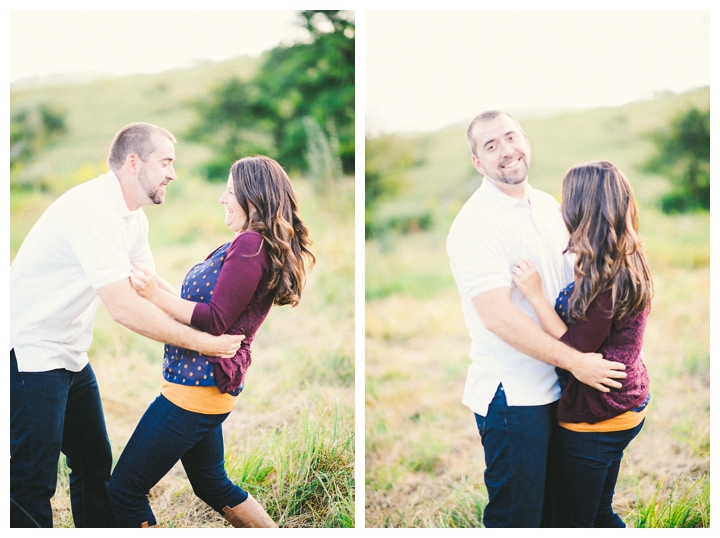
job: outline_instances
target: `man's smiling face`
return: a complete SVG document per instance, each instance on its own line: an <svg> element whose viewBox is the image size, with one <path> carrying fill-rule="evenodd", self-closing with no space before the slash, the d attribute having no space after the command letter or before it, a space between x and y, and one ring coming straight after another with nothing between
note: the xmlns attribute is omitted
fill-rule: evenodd
<svg viewBox="0 0 720 538"><path fill-rule="evenodd" d="M476 146L476 154L473 158L476 168L491 179L499 183L510 185L516 185L521 183L527 178L531 155L530 146L526 136L512 118L504 114L500 114L494 119L480 122L475 126L474 135Z"/></svg>

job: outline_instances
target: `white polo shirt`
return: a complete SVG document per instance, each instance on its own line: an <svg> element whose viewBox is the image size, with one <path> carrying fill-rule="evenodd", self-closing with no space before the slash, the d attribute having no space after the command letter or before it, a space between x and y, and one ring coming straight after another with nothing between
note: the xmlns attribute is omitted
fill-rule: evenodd
<svg viewBox="0 0 720 538"><path fill-rule="evenodd" d="M560 399L560 388L554 367L517 351L485 327L471 299L494 288L509 287L511 303L540 325L533 308L512 283L511 272L519 258L532 258L542 276L545 295L554 303L558 293L573 279L572 256L561 254L567 245L568 236L556 200L548 194L533 189L528 185L525 198L517 199L506 195L485 178L481 185L464 205L452 224L447 241L447 247L452 273L460 291L462 309L471 339L470 355L471 359L462 402L479 415L486 416L489 405L499 384L503 385L508 404L512 406L544 405Z"/></svg>
<svg viewBox="0 0 720 538"><path fill-rule="evenodd" d="M97 289L130 276L132 263L142 263L155 268L148 243L148 220L141 208L131 212L125 203L119 181L111 170L95 179L74 187L52 203L29 232L11 265L10 274L10 344L16 354L19 370L37 372L61 368L79 372L88 362L87 352L92 341L93 319L100 300Z"/></svg>

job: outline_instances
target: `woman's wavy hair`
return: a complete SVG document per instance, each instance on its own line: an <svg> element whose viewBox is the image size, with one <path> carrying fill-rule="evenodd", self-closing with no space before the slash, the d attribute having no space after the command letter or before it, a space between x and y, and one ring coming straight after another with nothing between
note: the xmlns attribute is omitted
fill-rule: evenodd
<svg viewBox="0 0 720 538"><path fill-rule="evenodd" d="M569 300L569 316L575 319L585 319L585 313L589 305L601 293L611 289L613 317L618 318L640 312L650 303L653 293L653 285L638 229L639 222L637 206L631 186L619 168L606 160L579 165L570 169L563 178L561 212L570 235L566 252L573 252L576 256L574 271L575 290Z"/></svg>
<svg viewBox="0 0 720 538"><path fill-rule="evenodd" d="M288 176L282 167L274 160L265 156L251 156L236 161L231 167L235 196L248 217L243 230L253 230L260 233L269 247L271 266L268 288L274 296L273 303L277 305L289 304L294 307L299 303L306 278L305 260L309 262L308 270L315 264L315 256L307 249L312 243L308 236L308 230L300 216L294 192Z"/></svg>

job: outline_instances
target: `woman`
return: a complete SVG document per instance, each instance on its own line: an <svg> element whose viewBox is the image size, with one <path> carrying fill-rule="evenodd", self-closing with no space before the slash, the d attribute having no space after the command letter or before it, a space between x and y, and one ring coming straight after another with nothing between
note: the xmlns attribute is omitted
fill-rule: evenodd
<svg viewBox="0 0 720 538"><path fill-rule="evenodd" d="M163 382L160 395L146 411L118 461L109 484L109 493L119 527L157 527L147 496L150 490L180 459L196 495L221 514L235 527L278 527L256 500L229 480L224 467L222 423L233 409L251 362L250 347L256 332L273 305L298 305L305 280L305 257L311 267L316 260L307 247L311 244L306 227L298 214L295 196L289 179L278 163L268 157L256 156L239 160L232 166L225 191L219 201L225 208L225 224L235 235L234 240L220 247L189 272L183 284L181 298L159 288L153 276L144 271L134 271L132 283L138 293L181 322L213 334L245 334L240 350L231 360L207 357L193 351L166 345L163 366Z"/></svg>
<svg viewBox="0 0 720 538"><path fill-rule="evenodd" d="M621 171L609 162L594 162L571 168L563 179L561 212L570 235L566 251L575 254L574 281L560 294L554 309L543 293L541 277L531 260L521 260L513 270L513 281L535 309L542 326L546 332L580 351L601 353L605 359L625 363L627 376L622 382L622 388L601 392L568 375L557 410L558 424L553 464L557 466L553 474L553 527L626 527L612 508L614 490L624 449L642 428L649 399L649 376L642 357L642 342L649 312L653 289L647 262L638 233L638 213L631 187Z"/></svg>

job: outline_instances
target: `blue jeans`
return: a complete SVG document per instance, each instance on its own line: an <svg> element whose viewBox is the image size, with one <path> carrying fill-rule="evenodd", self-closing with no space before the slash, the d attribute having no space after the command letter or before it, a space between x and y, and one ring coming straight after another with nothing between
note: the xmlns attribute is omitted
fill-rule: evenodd
<svg viewBox="0 0 720 538"><path fill-rule="evenodd" d="M109 494L117 522L119 527L140 527L145 521L150 526L156 525L156 521L147 497L152 487L180 460L196 495L220 514L226 505L231 508L247 500L248 494L229 480L224 467L224 450L222 432L222 423L229 414L209 415L187 411L175 405L161 395L147 409L122 453L110 479Z"/></svg>
<svg viewBox="0 0 720 538"><path fill-rule="evenodd" d="M506 528L513 527L533 528L549 525L549 514L545 505L546 471L549 442L555 417L556 403L538 406L508 406L502 385L500 385L489 407L487 417L475 414L477 426L484 446L486 467L484 477L489 499L483 518L483 526Z"/></svg>
<svg viewBox="0 0 720 538"><path fill-rule="evenodd" d="M612 505L615 485L618 477L623 451L639 432L644 422L629 430L610 432L574 432L558 426L553 443L552 456L554 460L553 511L553 527L573 527L622 528L626 525L613 510Z"/></svg>
<svg viewBox="0 0 720 538"><path fill-rule="evenodd" d="M56 490L58 465L61 452L65 454L70 473L70 498L75 527L114 527L114 518L107 495L107 486L112 464L112 455L105 425L99 392L94 373L89 363L80 373L59 369L43 372L19 372L14 350L10 352L10 453L11 527L53 527L51 500Z"/></svg>

